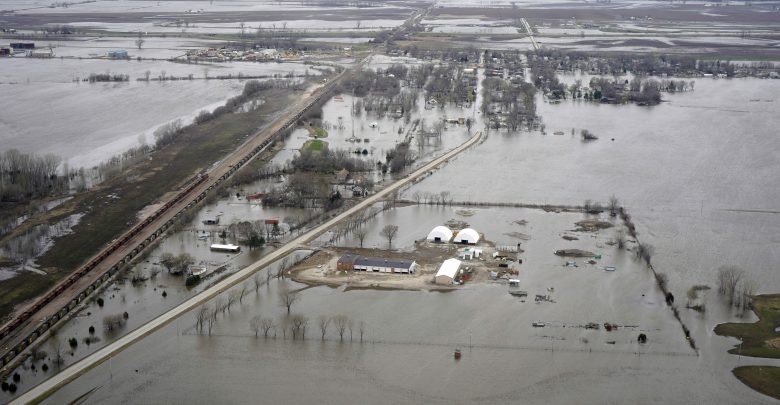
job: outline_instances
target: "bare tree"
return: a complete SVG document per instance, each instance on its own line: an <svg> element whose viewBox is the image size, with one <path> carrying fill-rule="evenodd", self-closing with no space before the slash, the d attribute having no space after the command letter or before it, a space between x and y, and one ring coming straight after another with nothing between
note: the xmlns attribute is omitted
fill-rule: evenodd
<svg viewBox="0 0 780 405"><path fill-rule="evenodd" d="M253 278L253 281L256 293L258 292L259 288L262 284L261 276L260 273L256 273Z"/></svg>
<svg viewBox="0 0 780 405"><path fill-rule="evenodd" d="M220 309L218 305L215 305L214 309L211 311L206 321L209 336L211 335L213 326L216 322L218 313Z"/></svg>
<svg viewBox="0 0 780 405"><path fill-rule="evenodd" d="M365 333L366 325L364 321L360 321L358 325L360 337L360 341L362 344L364 333Z"/></svg>
<svg viewBox="0 0 780 405"><path fill-rule="evenodd" d="M290 317L291 330L293 335L293 339L296 339L300 334L301 339L305 339L305 331L308 324L308 318L299 314L297 314Z"/></svg>
<svg viewBox="0 0 780 405"><path fill-rule="evenodd" d="M250 327L251 330L254 331L255 337L256 339L258 336L259 332L262 328L262 321L261 317L258 315L250 319L249 323Z"/></svg>
<svg viewBox="0 0 780 405"><path fill-rule="evenodd" d="M340 314L333 317L333 322L339 334L340 340L343 341L344 334L347 328L349 321L348 317L344 315Z"/></svg>
<svg viewBox="0 0 780 405"><path fill-rule="evenodd" d="M282 259L281 260L277 270L276 278L280 278L283 279L285 270L288 268L289 260L289 256L287 256Z"/></svg>
<svg viewBox="0 0 780 405"><path fill-rule="evenodd" d="M142 37L142 33L139 32L138 37L135 41L135 44L138 50L141 50L143 45L144 45L145 41Z"/></svg>
<svg viewBox="0 0 780 405"><path fill-rule="evenodd" d="M387 225L381 230L380 235L384 237L388 240L389 246L392 246L392 241L395 237L397 234L398 230L398 226L396 225Z"/></svg>
<svg viewBox="0 0 780 405"><path fill-rule="evenodd" d="M210 310L207 306L201 306L196 313L196 322L195 326L199 333L202 333L203 329L205 323L208 318Z"/></svg>
<svg viewBox="0 0 780 405"><path fill-rule="evenodd" d="M623 230L619 230L617 234L616 240L616 244L619 249L623 249L625 247L626 243L626 239L625 234Z"/></svg>
<svg viewBox="0 0 780 405"><path fill-rule="evenodd" d="M325 336L327 332L327 329L331 321L331 319L325 315L321 315L319 318L318 323L321 333L321 340L325 341L324 340Z"/></svg>
<svg viewBox="0 0 780 405"><path fill-rule="evenodd" d="M239 303L241 303L247 291L247 288L245 284L242 284L242 285L238 293L238 297Z"/></svg>
<svg viewBox="0 0 780 405"><path fill-rule="evenodd" d="M617 198L613 195L609 198L609 200L608 207L611 215L614 216L617 214L618 206L619 208L619 202Z"/></svg>
<svg viewBox="0 0 780 405"><path fill-rule="evenodd" d="M364 227L359 227L353 231L353 233L358 240L361 248L364 246L364 241L368 233L367 229Z"/></svg>
<svg viewBox="0 0 780 405"><path fill-rule="evenodd" d="M263 331L265 339L266 338L268 337L270 330L275 329L276 326L272 318L262 318L260 322L261 322L261 328Z"/></svg>
<svg viewBox="0 0 780 405"><path fill-rule="evenodd" d="M64 361L62 355L62 342L58 339L60 338L55 337L53 345L54 354L53 363L57 365L58 367L61 366Z"/></svg>
<svg viewBox="0 0 780 405"><path fill-rule="evenodd" d="M723 266L719 268L718 276L719 288L719 293L728 297L730 306L734 304L737 293L737 287L744 274L744 270L736 266Z"/></svg>
<svg viewBox="0 0 780 405"><path fill-rule="evenodd" d="M740 300L742 310L746 311L752 307L752 301L755 294L756 289L756 285L753 281L748 279L744 279L741 284L740 295L741 299Z"/></svg>
<svg viewBox="0 0 780 405"><path fill-rule="evenodd" d="M350 341L354 340L353 339L353 332L355 325L353 320L349 319L347 322L347 327L349 331L350 335Z"/></svg>
<svg viewBox="0 0 780 405"><path fill-rule="evenodd" d="M224 313L227 307L226 302L224 298L220 296L215 301L215 306L213 311L215 314L220 311Z"/></svg>
<svg viewBox="0 0 780 405"><path fill-rule="evenodd" d="M229 312L231 307L236 301L238 297L239 292L237 291L231 291L228 295L227 300L225 306L226 310Z"/></svg>
<svg viewBox="0 0 780 405"><path fill-rule="evenodd" d="M654 246L647 244L638 244L636 250L636 257L645 261L647 265L650 265L652 257L654 253Z"/></svg>
<svg viewBox="0 0 780 405"><path fill-rule="evenodd" d="M295 292L290 291L287 289L281 289L280 292L280 305L287 309L287 314L289 315L291 311L291 307L300 300L300 296Z"/></svg>

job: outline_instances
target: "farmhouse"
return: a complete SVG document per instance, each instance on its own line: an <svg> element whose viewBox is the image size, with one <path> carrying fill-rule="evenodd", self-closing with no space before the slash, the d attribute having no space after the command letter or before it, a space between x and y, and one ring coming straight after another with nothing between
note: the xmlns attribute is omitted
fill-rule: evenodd
<svg viewBox="0 0 780 405"><path fill-rule="evenodd" d="M427 239L429 242L444 243L448 242L453 238L453 233L448 227L444 226L437 226L428 234Z"/></svg>
<svg viewBox="0 0 780 405"><path fill-rule="evenodd" d="M435 284L446 285L452 284L456 277L460 268L462 262L460 260L451 258L444 261L436 274L435 279Z"/></svg>
<svg viewBox="0 0 780 405"><path fill-rule="evenodd" d="M361 256L349 254L344 254L337 262L337 269L345 271L363 271L368 272L391 273L413 274L416 270L417 264L415 261L402 259L389 259Z"/></svg>
<svg viewBox="0 0 780 405"><path fill-rule="evenodd" d="M471 228L465 228L457 233L455 237L455 243L468 244L474 244L478 243L480 239L480 235L477 231Z"/></svg>

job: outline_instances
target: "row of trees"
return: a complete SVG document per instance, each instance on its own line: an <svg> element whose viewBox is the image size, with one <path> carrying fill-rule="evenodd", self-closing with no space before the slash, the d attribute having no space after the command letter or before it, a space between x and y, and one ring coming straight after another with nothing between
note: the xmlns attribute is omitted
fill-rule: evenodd
<svg viewBox="0 0 780 405"><path fill-rule="evenodd" d="M31 200L59 194L68 191L69 177L61 175L58 170L61 160L59 156L52 154L48 154L41 156L30 153L23 153L15 149L11 149L0 154L0 202L27 202Z"/></svg>
<svg viewBox="0 0 780 405"><path fill-rule="evenodd" d="M744 312L752 307L752 298L756 291L757 286L756 283L746 277L744 270L736 266L721 266L718 271L718 292L725 297L730 305Z"/></svg>
<svg viewBox="0 0 780 405"><path fill-rule="evenodd" d="M281 332L282 336L286 338L288 334L294 339L300 338L305 340L305 335L310 319L303 315L298 314L290 316L282 316L276 321L270 317L254 316L249 322L249 328L257 338L262 333L264 338L277 337L277 333ZM330 316L322 315L317 318L317 325L319 331L321 340L325 340L329 330L333 330L339 338L343 342L348 332L349 340L353 341L356 333L362 343L366 329L366 323L363 321L355 321L344 315L340 315Z"/></svg>

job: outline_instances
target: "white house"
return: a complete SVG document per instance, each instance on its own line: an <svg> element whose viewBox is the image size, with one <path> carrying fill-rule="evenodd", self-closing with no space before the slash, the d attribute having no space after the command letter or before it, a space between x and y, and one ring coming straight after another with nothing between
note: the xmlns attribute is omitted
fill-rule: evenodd
<svg viewBox="0 0 780 405"><path fill-rule="evenodd" d="M444 226L437 226L427 235L427 241L432 242L437 242L446 243L450 241L453 237L453 233L448 227Z"/></svg>
<svg viewBox="0 0 780 405"><path fill-rule="evenodd" d="M231 252L239 252L241 248L239 246L231 244L211 244L210 249L214 251Z"/></svg>
<svg viewBox="0 0 780 405"><path fill-rule="evenodd" d="M480 237L479 233L475 230L471 228L465 228L456 234L454 242L464 244L474 244L479 243Z"/></svg>
<svg viewBox="0 0 780 405"><path fill-rule="evenodd" d="M460 260L451 258L444 261L436 274L435 279L435 283L445 285L451 284L457 275L460 268L462 262Z"/></svg>

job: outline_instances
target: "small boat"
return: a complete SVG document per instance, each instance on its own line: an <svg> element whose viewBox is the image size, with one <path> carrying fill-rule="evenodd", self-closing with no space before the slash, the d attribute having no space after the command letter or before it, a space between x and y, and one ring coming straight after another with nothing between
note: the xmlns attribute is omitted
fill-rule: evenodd
<svg viewBox="0 0 780 405"><path fill-rule="evenodd" d="M454 357L457 361L458 360L460 359L462 354L460 349L455 349L454 353Z"/></svg>
<svg viewBox="0 0 780 405"><path fill-rule="evenodd" d="M613 272L617 269L613 266L607 266L603 269L606 271L609 272Z"/></svg>
<svg viewBox="0 0 780 405"><path fill-rule="evenodd" d="M526 291L518 290L513 290L508 292L513 296L520 297L527 297L528 293Z"/></svg>
<svg viewBox="0 0 780 405"><path fill-rule="evenodd" d="M545 327L546 325L546 323L538 321L537 322L533 322L532 325L534 327Z"/></svg>

